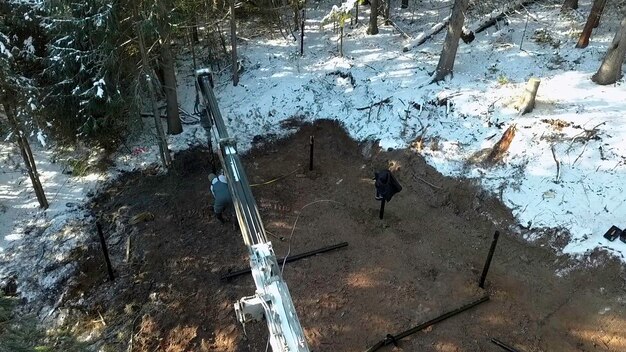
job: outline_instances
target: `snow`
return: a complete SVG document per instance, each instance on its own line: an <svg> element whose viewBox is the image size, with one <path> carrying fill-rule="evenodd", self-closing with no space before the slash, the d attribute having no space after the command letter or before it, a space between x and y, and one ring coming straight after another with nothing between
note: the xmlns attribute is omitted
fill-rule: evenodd
<svg viewBox="0 0 626 352"><path fill-rule="evenodd" d="M291 132L280 129L280 121L296 116L309 120L327 118L340 120L353 138L360 140L377 139L383 148L404 148L425 131L425 148L421 152L430 164L446 175L476 179L485 189L501 197L523 226L532 230L523 237L532 241L543 235L542 228L560 228L569 232L571 239L562 252L580 257L599 247L624 260L625 243L606 241L602 236L611 225L626 226L620 217L626 207L623 198L626 151L626 129L621 111L626 110L626 89L622 81L613 86L598 86L589 79L597 69L619 22L615 15L596 31L586 50L575 49L577 29L583 28L584 17L575 15L561 16L559 7L538 5L508 17L509 26L492 27L477 35L473 44L460 44L453 77L439 84L425 85L437 64L445 30L419 47L410 47L438 26L435 18L421 17L421 30L410 34L413 39L405 40L389 26L380 25L380 35L368 36L364 25L347 29L344 41L344 57L337 57L337 36L328 28L320 28L320 21L331 6L318 5L318 9L308 11L304 57L299 57L299 42L276 39L246 41L239 51L244 68L238 87L233 87L226 76L222 77L215 93L232 135L236 135L242 150L250 148L253 137L261 132L282 135ZM468 162L474 154L493 145L509 125L517 125L517 134L503 163L490 168ZM522 93L527 80L537 76L541 81L535 111L520 117L511 104ZM447 104L440 107L429 105L427 101L448 96ZM360 109L388 98L390 103L370 109ZM409 22L394 18L396 24L410 32ZM481 20L471 19L467 22L477 27ZM557 179L555 157L561 167ZM552 120L558 120L565 126L557 127ZM361 14L361 24L368 19ZM522 32L528 18L528 28ZM447 13L439 13L444 20Z"/></svg>
<svg viewBox="0 0 626 352"><path fill-rule="evenodd" d="M42 131L40 130L38 130L37 134L37 138L41 145L45 148L47 144L46 143L46 137Z"/></svg>
<svg viewBox="0 0 626 352"><path fill-rule="evenodd" d="M30 36L23 42L25 50L28 54L33 55L35 54L35 49L33 45L33 40L32 36Z"/></svg>
<svg viewBox="0 0 626 352"><path fill-rule="evenodd" d="M94 82L93 85L93 86L97 88L96 96L99 98L103 98L104 94L104 92L103 88L106 84L103 78L98 79L100 80Z"/></svg>
<svg viewBox="0 0 626 352"><path fill-rule="evenodd" d="M238 47L243 68L238 87L231 86L227 70L215 77L217 98L231 135L237 138L241 152L249 149L255 135L273 133L281 137L294 131L282 128L280 122L293 116L306 121L325 118L339 120L355 140L378 140L382 148L403 148L423 134L424 147L420 152L432 166L447 176L472 178L510 207L522 226L507 230L532 242L544 236L546 227L569 232L570 242L561 250L587 264L590 251L600 248L623 260L626 243L606 241L602 236L611 225L626 226L619 216L624 213L624 175L626 171L626 125L622 115L626 108L626 89L622 81L612 86L596 86L589 78L597 69L617 27L616 15L607 14L586 50L574 49L576 30L582 27L582 15L559 16L559 6L534 5L507 17L510 26L492 27L477 35L473 44L460 44L453 76L438 84L427 84L439 58L445 30L416 47L416 39L405 39L390 26L380 25L378 36L366 35L367 7L360 9L360 26L345 25L344 57L338 57L337 36L329 26L321 28L320 21L333 5L318 2L307 13L304 57L299 56L299 43L281 38L248 40ZM36 131L37 143L31 144L50 209L40 210L16 147L7 139L0 144L0 278L19 273L21 291L29 301L40 299L50 306L60 284L71 277L70 251L93 239L94 219L86 206L91 196L122 172L154 167L162 173L152 117L145 117L143 133L133 136L114 157L115 166L105 173L74 176L67 174L67 164L54 155L43 131ZM440 2L433 2L433 10L412 14L410 10L392 9L393 20L413 38L424 38L449 14L449 8L440 9ZM470 161L478 152L494 145L506 128L514 124L518 131L503 162L490 168ZM178 66L179 104L187 112L193 112L196 96L191 60L187 57ZM208 137L200 124L189 121L181 135L167 137L169 148L173 153L206 143ZM530 77L541 78L535 111L520 117L512 106ZM104 79L93 82L98 97L104 97ZM441 106L432 103L438 100L447 102ZM0 53L9 54L0 43ZM589 4L583 4L582 12L588 11ZM387 99L388 103L367 107Z"/></svg>

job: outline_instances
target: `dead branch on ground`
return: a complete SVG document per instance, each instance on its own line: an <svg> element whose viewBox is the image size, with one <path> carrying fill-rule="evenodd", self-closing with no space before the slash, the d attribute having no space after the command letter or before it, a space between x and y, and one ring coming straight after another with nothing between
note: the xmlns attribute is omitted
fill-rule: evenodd
<svg viewBox="0 0 626 352"><path fill-rule="evenodd" d="M368 106L359 108L356 108L356 110L360 111L373 108L373 107L381 105L390 103L391 101L391 97L388 97L378 102L372 104Z"/></svg>

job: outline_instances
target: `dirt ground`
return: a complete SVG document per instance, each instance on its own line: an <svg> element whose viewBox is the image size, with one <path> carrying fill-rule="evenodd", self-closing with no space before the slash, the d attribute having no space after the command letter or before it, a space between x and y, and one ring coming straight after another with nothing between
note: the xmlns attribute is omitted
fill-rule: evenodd
<svg viewBox="0 0 626 352"><path fill-rule="evenodd" d="M545 240L533 243L524 241L509 211L495 198L473 186L470 181L447 178L433 170L418 153L410 150L382 151L371 143L356 144L335 122L321 121L304 127L287 139L264 143L246 155L244 161L266 227L272 235L287 238L284 242L270 236L277 255L295 254L346 241L347 247L288 264L283 272L312 351L363 351L389 334L396 334L488 294L491 300L400 341L398 347L386 346L380 351L502 351L489 340L498 339L522 351L626 351L626 276L623 265L598 251L571 270L572 260L555 254L554 248L564 245L565 233L546 229ZM247 253L240 234L230 224L222 225L209 212L210 199L208 186L209 156L205 150L194 150L177 155L174 170L164 177L141 173L127 174L95 201L93 211L104 222L117 279L108 283L97 245L86 249L80 275L65 306L74 308L70 321L79 320L89 330L98 331L107 351L265 351L267 344L266 323L247 324L245 330L236 321L232 305L238 298L255 293L250 275L224 282L219 275L248 266ZM379 202L374 200L373 171L386 168L390 163L404 189L387 204L383 221L378 218ZM495 229L501 234L484 291L477 284ZM314 172L308 172L309 137L314 134L316 142ZM130 218L145 211L153 214L155 219L131 225ZM130 256L126 263L127 238L130 238ZM298 215L298 221L292 236L292 228Z"/></svg>

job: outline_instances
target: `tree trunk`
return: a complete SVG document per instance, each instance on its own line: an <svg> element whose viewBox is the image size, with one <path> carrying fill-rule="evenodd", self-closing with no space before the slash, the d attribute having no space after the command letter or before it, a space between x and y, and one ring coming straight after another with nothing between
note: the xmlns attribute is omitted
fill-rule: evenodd
<svg viewBox="0 0 626 352"><path fill-rule="evenodd" d="M379 0L370 0L370 5L371 9L369 21L369 26L367 32L367 34L371 35L375 35L379 32L377 24L377 23Z"/></svg>
<svg viewBox="0 0 626 352"><path fill-rule="evenodd" d="M155 92L152 81L149 75L145 74L146 82L149 92L153 113L155 123L155 127L157 131L157 143L159 148L160 156L163 165L165 169L169 168L171 164L171 159L165 135L161 121L156 97Z"/></svg>
<svg viewBox="0 0 626 352"><path fill-rule="evenodd" d="M590 37L592 33L593 28L598 27L600 18L606 4L606 0L594 0L591 10L583 30L579 39L576 45L576 48L585 48L588 46Z"/></svg>
<svg viewBox="0 0 626 352"><path fill-rule="evenodd" d="M230 0L230 10L231 14L230 18L231 36L231 43L232 47L231 52L232 64L233 86L237 86L239 80L238 73L237 52L236 33L235 10L235 0Z"/></svg>
<svg viewBox="0 0 626 352"><path fill-rule="evenodd" d="M304 44L305 24L305 17L306 13L304 7L301 11L301 16L300 40L300 56L303 56L304 50Z"/></svg>
<svg viewBox="0 0 626 352"><path fill-rule="evenodd" d="M167 118L168 134L180 134L182 131L182 126L179 115L179 110L177 92L177 86L174 60L171 49L170 40L171 29L166 9L166 5L170 5L169 0L159 0L159 20L158 24L159 28L159 34L161 42L160 51L160 65L163 70L163 75L164 89L166 97L167 109Z"/></svg>
<svg viewBox="0 0 626 352"><path fill-rule="evenodd" d="M435 74L433 78L432 82L436 82L440 81L453 72L454 64L459 42L461 35L465 17L464 16L469 4L469 0L455 0L450 20L448 26L448 30Z"/></svg>
<svg viewBox="0 0 626 352"><path fill-rule="evenodd" d="M35 162L29 143L27 139L19 126L12 106L5 101L3 104L6 115L15 135L16 135L19 148L36 195L40 208L47 209L49 206L43 187L40 181Z"/></svg>
<svg viewBox="0 0 626 352"><path fill-rule="evenodd" d="M565 0L561 8L561 12L564 12L573 9L578 9L578 0Z"/></svg>
<svg viewBox="0 0 626 352"><path fill-rule="evenodd" d="M622 68L626 54L626 17L621 22L620 28L616 34L599 69L592 77L592 81L598 84L603 85L613 84L622 77Z"/></svg>
<svg viewBox="0 0 626 352"><path fill-rule="evenodd" d="M340 58L341 57L343 57L343 40L344 30L344 26L341 26L340 29L339 47Z"/></svg>
<svg viewBox="0 0 626 352"><path fill-rule="evenodd" d="M519 110L519 115L522 115L526 113L530 112L534 109L535 105L535 100L539 85L540 85L540 80L536 78L530 78L526 86L524 93L516 105Z"/></svg>
<svg viewBox="0 0 626 352"><path fill-rule="evenodd" d="M163 166L167 169L171 164L171 160L165 134L163 130L160 114L158 107L156 95L154 91L153 83L148 73L149 65L145 44L143 40L143 35L139 26L137 28L137 33L143 69L144 72L149 93L149 98L151 102L157 135L157 144L159 148L160 156Z"/></svg>
<svg viewBox="0 0 626 352"><path fill-rule="evenodd" d="M390 21L390 14L391 0L384 0L384 13L385 25L389 25L390 24L389 19Z"/></svg>
<svg viewBox="0 0 626 352"><path fill-rule="evenodd" d="M198 25L198 21L197 16L195 11L192 16L193 25L192 28L192 39L194 43L199 43Z"/></svg>
<svg viewBox="0 0 626 352"><path fill-rule="evenodd" d="M168 134L176 135L182 133L182 125L180 119L177 93L176 89L177 87L176 76L173 57L171 51L169 39L165 38L161 44L161 66L163 67L164 79L164 90L166 95L167 109L167 118Z"/></svg>
<svg viewBox="0 0 626 352"><path fill-rule="evenodd" d="M359 17L359 2L361 1L356 1L355 6L355 25L359 24L358 23Z"/></svg>

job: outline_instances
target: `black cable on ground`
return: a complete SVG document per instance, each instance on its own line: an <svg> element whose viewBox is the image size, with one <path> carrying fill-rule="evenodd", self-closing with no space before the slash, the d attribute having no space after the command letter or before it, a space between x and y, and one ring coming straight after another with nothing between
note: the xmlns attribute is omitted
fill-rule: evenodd
<svg viewBox="0 0 626 352"><path fill-rule="evenodd" d="M519 351L513 348L514 347L509 346L497 339L493 338L491 338L491 342L495 344L505 350L509 352L517 352Z"/></svg>
<svg viewBox="0 0 626 352"><path fill-rule="evenodd" d="M384 346L391 344L397 345L397 341L403 338L420 331L430 326L440 322L474 307L489 300L489 295L483 297L478 300L465 305L431 320L421 324L415 327L395 335L388 334L385 338L373 346L366 350L366 352L372 352L377 350Z"/></svg>
<svg viewBox="0 0 626 352"><path fill-rule="evenodd" d="M281 258L277 260L278 263L282 263L291 262L318 254L323 253L330 251L348 246L348 242L343 242L337 244L306 252L298 254L292 256L288 256L285 258ZM226 274L221 275L220 279L225 280L246 274L251 272L251 268L246 268L248 269L243 269L234 271Z"/></svg>

